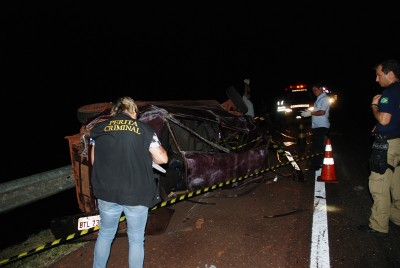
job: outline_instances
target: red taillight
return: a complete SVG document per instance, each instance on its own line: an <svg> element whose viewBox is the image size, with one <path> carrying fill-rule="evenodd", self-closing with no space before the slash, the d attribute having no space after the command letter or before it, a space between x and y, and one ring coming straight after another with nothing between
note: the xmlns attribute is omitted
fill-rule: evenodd
<svg viewBox="0 0 400 268"><path fill-rule="evenodd" d="M298 89L305 88L305 85L303 84L298 84L294 85L290 85L289 88L290 89Z"/></svg>
<svg viewBox="0 0 400 268"><path fill-rule="evenodd" d="M298 84L294 85L291 85L287 88L285 88L285 91L288 92L305 91L307 91L307 88L305 84Z"/></svg>

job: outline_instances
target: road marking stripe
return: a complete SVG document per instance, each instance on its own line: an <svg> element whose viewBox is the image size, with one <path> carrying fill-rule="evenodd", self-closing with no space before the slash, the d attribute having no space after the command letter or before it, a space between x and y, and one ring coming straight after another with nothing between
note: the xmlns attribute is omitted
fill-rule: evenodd
<svg viewBox="0 0 400 268"><path fill-rule="evenodd" d="M329 268L330 266L329 245L328 232L327 215L326 202L325 183L317 181L317 177L320 175L321 169L315 174L315 187L314 208L312 230L311 244L310 263L310 267L315 268Z"/></svg>

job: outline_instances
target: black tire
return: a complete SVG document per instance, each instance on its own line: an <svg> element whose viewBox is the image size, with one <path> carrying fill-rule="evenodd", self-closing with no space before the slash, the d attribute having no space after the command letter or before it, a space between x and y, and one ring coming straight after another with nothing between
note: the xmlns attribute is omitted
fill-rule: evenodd
<svg viewBox="0 0 400 268"><path fill-rule="evenodd" d="M112 108L112 103L108 102L104 102L106 103L99 103L91 104L80 107L77 111L77 117L79 122L84 123L85 123L90 119L98 115L107 110Z"/></svg>
<svg viewBox="0 0 400 268"><path fill-rule="evenodd" d="M236 107L237 111L241 112L244 114L246 114L248 110L247 106L246 105L243 100L242 96L240 95L235 87L231 86L226 91L227 96L230 98Z"/></svg>

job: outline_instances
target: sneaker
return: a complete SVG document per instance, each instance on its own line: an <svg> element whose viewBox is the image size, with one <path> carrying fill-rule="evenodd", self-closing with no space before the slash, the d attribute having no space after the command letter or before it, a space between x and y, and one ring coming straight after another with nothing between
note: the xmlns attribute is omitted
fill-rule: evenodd
<svg viewBox="0 0 400 268"><path fill-rule="evenodd" d="M359 225L357 229L364 232L379 236L386 236L387 234L388 233L384 233L376 230L372 228L367 225Z"/></svg>

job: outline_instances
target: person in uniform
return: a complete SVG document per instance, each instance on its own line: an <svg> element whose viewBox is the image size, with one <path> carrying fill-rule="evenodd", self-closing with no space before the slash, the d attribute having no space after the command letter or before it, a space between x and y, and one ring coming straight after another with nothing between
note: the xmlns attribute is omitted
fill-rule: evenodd
<svg viewBox="0 0 400 268"><path fill-rule="evenodd" d="M400 228L400 123L400 66L397 60L389 59L375 66L376 80L384 89L382 93L372 97L371 108L373 115L377 122L372 131L374 138L372 150L369 160L369 167L371 171L369 178L369 189L373 199L373 203L368 225L360 225L359 229L366 232L384 236L389 232L389 221Z"/></svg>
<svg viewBox="0 0 400 268"><path fill-rule="evenodd" d="M109 258L111 246L117 231L121 214L125 214L127 225L127 232L129 244L129 267L143 267L144 257L144 238L149 209L161 201L158 191L157 183L154 176L152 166L153 162L157 164L165 164L168 160L167 152L161 145L155 132L149 125L137 119L138 109L133 99L129 97L121 97L113 106L111 112L112 117L94 126L90 133L92 148L91 152L92 170L91 181L94 195L97 199L98 207L100 214L100 228L94 251L93 268L105 268Z"/></svg>
<svg viewBox="0 0 400 268"><path fill-rule="evenodd" d="M327 136L329 135L330 123L329 114L330 116L330 104L329 97L324 91L324 87L319 83L315 83L312 87L313 94L317 97L314 103L314 107L313 111L306 110L301 112L302 117L311 117L311 124L312 134L311 138L312 142L311 147L311 151L315 154L320 153L320 154L311 159L311 168L316 171L322 168L323 160L323 153L325 149L325 144Z"/></svg>

